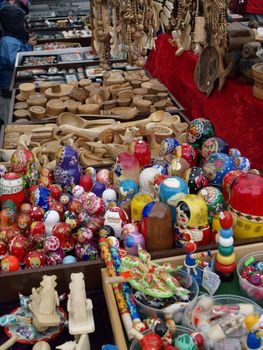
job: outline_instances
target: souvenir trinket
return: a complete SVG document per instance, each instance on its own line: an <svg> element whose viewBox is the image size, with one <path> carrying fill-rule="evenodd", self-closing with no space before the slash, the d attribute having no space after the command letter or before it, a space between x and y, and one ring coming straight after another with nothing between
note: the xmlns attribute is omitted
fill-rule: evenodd
<svg viewBox="0 0 263 350"><path fill-rule="evenodd" d="M213 125L208 119L201 118L197 118L190 122L186 134L187 140L194 148L199 149L200 149L206 140L215 135L215 133Z"/></svg>
<svg viewBox="0 0 263 350"><path fill-rule="evenodd" d="M209 180L211 186L222 186L224 176L230 171L235 169L235 166L233 161L231 157L223 153L217 153L210 155L204 162L203 169L206 176Z"/></svg>
<svg viewBox="0 0 263 350"><path fill-rule="evenodd" d="M151 195L144 193L137 193L133 198L131 202L131 216L133 221L137 222L141 222L142 218L142 211L146 204L153 201L153 197Z"/></svg>
<svg viewBox="0 0 263 350"><path fill-rule="evenodd" d="M246 329L248 333L247 337L246 342L247 349L251 349L258 350L262 348L262 336L261 332L259 332L260 327L259 322L259 316L255 314L253 315L246 316L246 317L244 321Z"/></svg>
<svg viewBox="0 0 263 350"><path fill-rule="evenodd" d="M19 259L15 256L11 255L7 255L9 256L3 258L1 261L1 272L17 271L20 270L20 266Z"/></svg>
<svg viewBox="0 0 263 350"><path fill-rule="evenodd" d="M33 206L37 206L44 209L46 212L49 208L50 202L50 191L48 188L44 187L38 187L31 193L30 200Z"/></svg>
<svg viewBox="0 0 263 350"><path fill-rule="evenodd" d="M208 222L208 211L206 203L203 199L196 195L191 194L183 197L179 202L176 207L176 236L176 240L175 245L185 245L189 241L194 241L198 245L209 244L211 239L210 228Z"/></svg>
<svg viewBox="0 0 263 350"><path fill-rule="evenodd" d="M22 179L20 175L16 173L8 173L1 177L0 180L0 202L2 203L6 200L13 200L16 205L18 209L23 202L24 202L25 198L25 191L23 187L23 183Z"/></svg>
<svg viewBox="0 0 263 350"><path fill-rule="evenodd" d="M166 179L161 183L159 191L159 196L161 201L169 205L171 212L172 225L174 225L176 220L176 210L175 210L178 203L185 195L189 194L189 190L188 186L184 180L179 177L171 177Z"/></svg>
<svg viewBox="0 0 263 350"><path fill-rule="evenodd" d="M238 170L245 172L249 172L250 170L250 162L248 158L241 156L242 157L238 157L234 159L235 169Z"/></svg>
<svg viewBox="0 0 263 350"><path fill-rule="evenodd" d="M86 174L85 174L81 176L79 181L79 185L83 187L86 192L89 192L92 188L93 184L92 177L90 175Z"/></svg>
<svg viewBox="0 0 263 350"><path fill-rule="evenodd" d="M0 213L0 232L4 232L8 230L10 228L15 227L16 219L16 207L15 203L11 200L5 200L2 204L2 209Z"/></svg>
<svg viewBox="0 0 263 350"><path fill-rule="evenodd" d="M119 189L119 199L122 200L132 200L133 196L138 193L139 188L137 184L134 180L128 179L126 179L122 181L119 184L118 191Z"/></svg>
<svg viewBox="0 0 263 350"><path fill-rule="evenodd" d="M54 226L58 223L59 223L60 219L59 213L54 210L48 210L45 214L44 219L43 217L43 222L45 226L45 234L49 236L52 234L52 230Z"/></svg>
<svg viewBox="0 0 263 350"><path fill-rule="evenodd" d="M139 229L137 224L135 223L127 223L129 224L125 224L123 227L121 235L121 239L124 241L127 235L134 232L139 232Z"/></svg>
<svg viewBox="0 0 263 350"><path fill-rule="evenodd" d="M44 218L45 212L45 210L41 207L37 206L33 206L31 210L30 209L30 214L32 221L40 221Z"/></svg>
<svg viewBox="0 0 263 350"><path fill-rule="evenodd" d="M36 170L36 167L34 158L33 153L29 150L27 148L23 147L23 148L16 150L13 154L11 158L11 171L23 175L27 185L31 186L32 184L36 184L38 178L38 174Z"/></svg>
<svg viewBox="0 0 263 350"><path fill-rule="evenodd" d="M142 213L142 217L141 232L143 233L146 243L146 248L148 252L168 249L172 249L174 244L173 239L173 231L171 221L171 212L169 206L161 202L150 202L144 207Z"/></svg>
<svg viewBox="0 0 263 350"><path fill-rule="evenodd" d="M148 194L152 196L154 196L154 183L155 177L159 176L160 175L160 171L157 169L153 167L150 167L145 169L140 173L139 180L140 188L140 192Z"/></svg>
<svg viewBox="0 0 263 350"><path fill-rule="evenodd" d="M124 240L124 246L127 252L127 254L132 255L138 255L138 243L144 250L145 248L145 240L143 235L139 232L134 232L127 234Z"/></svg>
<svg viewBox="0 0 263 350"><path fill-rule="evenodd" d="M85 192L83 187L79 185L77 185L73 187L72 192L73 197L76 199L78 198Z"/></svg>
<svg viewBox="0 0 263 350"><path fill-rule="evenodd" d="M19 229L23 232L27 231L29 228L31 224L31 218L29 214L25 213L20 213L17 218L17 225Z"/></svg>
<svg viewBox="0 0 263 350"><path fill-rule="evenodd" d="M160 156L163 157L167 156L169 154L173 154L176 148L179 144L179 142L174 138L168 138L164 140L163 140L161 144L160 151Z"/></svg>
<svg viewBox="0 0 263 350"><path fill-rule="evenodd" d="M208 158L211 154L216 153L223 153L228 154L229 150L228 145L225 141L220 138L216 137L211 137L204 142L201 149L201 154L204 159Z"/></svg>
<svg viewBox="0 0 263 350"><path fill-rule="evenodd" d="M203 188L209 185L209 181L208 179L205 175L203 169L199 167L192 167L194 168L190 168L184 173L183 177L187 183L189 187L190 194L196 194Z"/></svg>
<svg viewBox="0 0 263 350"><path fill-rule="evenodd" d="M98 259L99 255L97 249L90 244L91 243L85 243L83 244L77 243L75 247L75 255L78 261L93 261L97 259Z"/></svg>
<svg viewBox="0 0 263 350"><path fill-rule="evenodd" d="M183 175L185 172L189 167L189 163L183 158L173 158L170 162L167 169L167 172L169 176L174 176L183 177Z"/></svg>
<svg viewBox="0 0 263 350"><path fill-rule="evenodd" d="M90 192L91 193L84 193L79 199L83 205L84 209L89 213L89 215L101 216L105 209L105 206L103 200L99 197L97 197L94 193Z"/></svg>
<svg viewBox="0 0 263 350"><path fill-rule="evenodd" d="M111 171L107 169L102 169L98 171L96 175L96 178L98 182L103 184L107 187L108 187L112 184L111 177Z"/></svg>
<svg viewBox="0 0 263 350"><path fill-rule="evenodd" d="M129 179L134 180L138 185L139 181L140 167L138 160L131 154L127 152L123 152L125 153L122 153L117 157L116 162L113 169L114 173L113 180L115 185L119 186L119 183L125 179Z"/></svg>
<svg viewBox="0 0 263 350"><path fill-rule="evenodd" d="M237 176L238 176L244 173L243 172L239 170L233 170L229 172L224 176L223 183L222 188L223 186L223 195L226 202L228 202L230 198L232 185Z"/></svg>
<svg viewBox="0 0 263 350"><path fill-rule="evenodd" d="M114 231L115 236L118 238L120 238L123 226L129 222L128 216L124 210L118 207L112 207L107 210L104 216L104 225L107 225L112 227Z"/></svg>
<svg viewBox="0 0 263 350"><path fill-rule="evenodd" d="M219 232L220 235L219 240L219 245L218 252L216 256L216 260L215 269L216 273L219 274L221 280L226 282L233 280L235 268L236 268L235 262L235 258L233 242L233 228L232 230L233 221L231 213L226 211L220 213L220 222L221 228Z"/></svg>
<svg viewBox="0 0 263 350"><path fill-rule="evenodd" d="M108 225L104 225L100 228L99 233L99 237L101 238L103 238L101 237L106 238L110 236L114 236L114 231L112 227ZM126 226L125 224L124 228Z"/></svg>
<svg viewBox="0 0 263 350"><path fill-rule="evenodd" d="M26 268L31 269L35 269L46 266L45 265L45 255L42 253L44 252L36 251L30 251L26 256L26 261L25 259L26 264Z"/></svg>
<svg viewBox="0 0 263 350"><path fill-rule="evenodd" d="M140 165L142 168L148 166L151 162L151 152L149 144L143 140L136 140L134 146L134 156L138 161Z"/></svg>
<svg viewBox="0 0 263 350"><path fill-rule="evenodd" d="M10 240L8 244L8 248L10 255L16 256L21 264L24 264L25 262L25 257L28 251L29 246L29 242L28 241L23 235L20 234L16 236L11 240Z"/></svg>
<svg viewBox="0 0 263 350"><path fill-rule="evenodd" d="M189 167L193 167L196 166L197 158L198 158L198 154L195 148L191 145L186 143L182 143L182 144L177 146L175 149L175 150L174 154L177 159L184 159L189 165Z"/></svg>
<svg viewBox="0 0 263 350"><path fill-rule="evenodd" d="M98 182L96 182L93 187L92 190L93 193L98 197L102 197L102 193L104 192L106 188L105 184Z"/></svg>
<svg viewBox="0 0 263 350"><path fill-rule="evenodd" d="M80 178L82 174L82 170L79 164L77 151L70 146L66 145L66 146L61 147L58 151L56 155L57 165L54 170L54 174L55 182L60 185L65 186L79 183Z"/></svg>
<svg viewBox="0 0 263 350"><path fill-rule="evenodd" d="M104 202L106 208L108 209L109 206L116 206L117 204L117 194L115 190L110 188L109 188L105 190L104 190L102 194L102 199Z"/></svg>
<svg viewBox="0 0 263 350"><path fill-rule="evenodd" d="M205 202L207 206L208 210L208 212L209 224L212 225L212 221L214 216L220 212L226 209L226 205L222 192L218 189L214 187L210 186L207 186L202 189L198 192L198 196L200 196Z"/></svg>
<svg viewBox="0 0 263 350"><path fill-rule="evenodd" d="M245 173L236 177L236 178L232 184L230 192L229 209L234 218L234 227L233 227L235 239L242 239L258 237L263 237L263 206L261 205L263 198L263 178L255 174Z"/></svg>

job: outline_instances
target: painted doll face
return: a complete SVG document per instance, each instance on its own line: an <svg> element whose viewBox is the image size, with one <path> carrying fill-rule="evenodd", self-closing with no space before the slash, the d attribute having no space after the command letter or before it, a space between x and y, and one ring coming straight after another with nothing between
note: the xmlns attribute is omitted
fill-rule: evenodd
<svg viewBox="0 0 263 350"><path fill-rule="evenodd" d="M217 170L216 171L216 167L212 164L210 163L206 163L203 167L203 168L205 172L205 174L210 181L215 179Z"/></svg>
<svg viewBox="0 0 263 350"><path fill-rule="evenodd" d="M177 224L180 225L186 225L189 220L189 219L186 213L182 210L180 206L176 208L176 216Z"/></svg>

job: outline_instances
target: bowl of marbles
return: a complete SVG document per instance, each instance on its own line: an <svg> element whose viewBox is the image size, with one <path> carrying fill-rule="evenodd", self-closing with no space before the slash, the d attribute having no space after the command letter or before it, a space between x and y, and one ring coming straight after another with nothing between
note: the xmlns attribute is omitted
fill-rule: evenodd
<svg viewBox="0 0 263 350"><path fill-rule="evenodd" d="M130 346L129 350L148 350L146 349L173 350L177 349L184 350L188 350L196 349L200 350L205 349L204 339L201 333L196 332L192 329L188 327L180 326L174 324L165 323L157 319L152 319L148 329L139 337L134 339Z"/></svg>
<svg viewBox="0 0 263 350"><path fill-rule="evenodd" d="M242 292L245 296L259 304L263 307L263 252L255 252L247 255L242 258L239 262L237 266L237 272L239 280L239 285Z"/></svg>
<svg viewBox="0 0 263 350"><path fill-rule="evenodd" d="M199 291L199 286L195 279L195 278L183 271L179 270L172 272L162 272L158 277L145 274L138 282L139 284L143 285L143 279L146 279L148 283L148 287L142 286L141 289L139 285L132 289L133 297L139 313L142 319L150 317L157 317L164 321L168 319L173 319L177 323L181 322L185 308L195 304Z"/></svg>
<svg viewBox="0 0 263 350"><path fill-rule="evenodd" d="M193 329L203 334L205 339L206 349L241 349L245 348L250 340L250 336L259 330L263 326L262 321L263 310L259 305L248 299L241 296L226 294L225 295L211 296L200 296L195 305L187 309L184 315L183 322L184 325L189 325L186 320L191 320L191 325Z"/></svg>

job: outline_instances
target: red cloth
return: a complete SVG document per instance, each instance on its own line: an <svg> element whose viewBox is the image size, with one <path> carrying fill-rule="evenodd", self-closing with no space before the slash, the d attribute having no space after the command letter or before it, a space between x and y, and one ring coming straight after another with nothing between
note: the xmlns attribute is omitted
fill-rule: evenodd
<svg viewBox="0 0 263 350"><path fill-rule="evenodd" d="M252 87L240 84L235 80L228 80L221 92L216 91L209 97L199 91L194 81L194 70L198 56L190 52L186 52L180 57L175 56L175 49L168 41L171 37L166 34L161 34L156 41L156 50L152 50L146 64L146 69L155 77L162 81L183 106L186 110L185 113L190 119L194 118L203 117L210 119L214 124L217 136L222 138L227 141L230 147L234 147L239 149L242 155L248 157L253 168L263 169L263 101L256 99L252 94Z"/></svg>
<svg viewBox="0 0 263 350"><path fill-rule="evenodd" d="M246 10L247 13L258 14L263 14L263 0L248 0Z"/></svg>

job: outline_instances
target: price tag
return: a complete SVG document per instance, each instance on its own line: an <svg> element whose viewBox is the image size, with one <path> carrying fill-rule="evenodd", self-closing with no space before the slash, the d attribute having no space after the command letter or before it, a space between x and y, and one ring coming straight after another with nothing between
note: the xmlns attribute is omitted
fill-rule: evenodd
<svg viewBox="0 0 263 350"><path fill-rule="evenodd" d="M214 294L218 288L221 282L219 276L215 273L211 271L207 266L203 271L202 286L209 294L210 296L214 295Z"/></svg>

